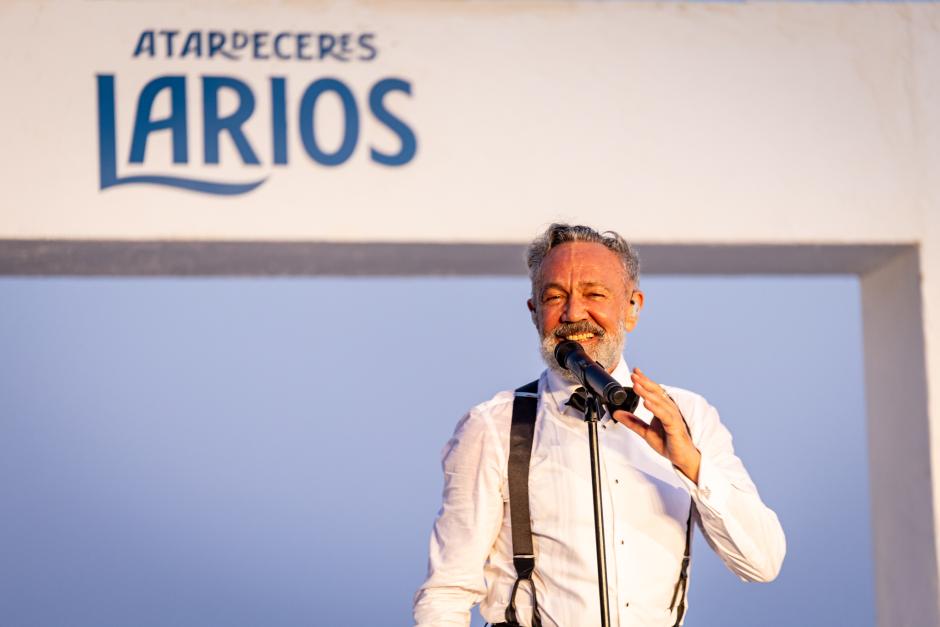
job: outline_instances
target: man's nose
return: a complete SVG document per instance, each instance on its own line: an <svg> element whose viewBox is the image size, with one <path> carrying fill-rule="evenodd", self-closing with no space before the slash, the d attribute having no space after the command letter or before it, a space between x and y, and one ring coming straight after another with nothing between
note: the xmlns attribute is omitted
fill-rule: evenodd
<svg viewBox="0 0 940 627"><path fill-rule="evenodd" d="M578 295L572 295L567 299L563 314L563 320L566 322L575 322L587 319L586 301Z"/></svg>

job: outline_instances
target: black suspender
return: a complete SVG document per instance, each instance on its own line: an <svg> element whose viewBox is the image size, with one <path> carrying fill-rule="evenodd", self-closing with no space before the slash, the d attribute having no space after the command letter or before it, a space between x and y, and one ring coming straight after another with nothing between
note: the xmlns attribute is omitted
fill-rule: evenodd
<svg viewBox="0 0 940 627"><path fill-rule="evenodd" d="M690 562L692 518L692 514L694 509L694 500L690 505L690 509L687 524L684 553L681 565L679 577L675 585L673 596L669 609L671 612L676 606L677 599L679 602L674 627L679 627L685 614L688 579L688 569Z"/></svg>
<svg viewBox="0 0 940 627"><path fill-rule="evenodd" d="M519 627L515 604L515 598L521 581L528 580L532 591L532 627L541 627L541 620L533 577L535 558L532 538L528 487L529 470L538 403L538 379L515 390L509 445L508 479L513 557L513 562L517 575L505 613L506 627ZM693 502L690 506L686 532L685 547L679 577L676 583L669 609L677 611L675 627L680 625L685 614L689 565L690 561Z"/></svg>
<svg viewBox="0 0 940 627"><path fill-rule="evenodd" d="M532 575L535 564L535 558L532 538L528 487L529 467L537 412L538 394L538 380L516 389L514 398L509 448L508 475L513 556L513 561L517 575L505 613L506 622L511 626L519 625L516 612L515 597L521 581L528 580L532 591L532 627L542 627L538 608L536 591Z"/></svg>

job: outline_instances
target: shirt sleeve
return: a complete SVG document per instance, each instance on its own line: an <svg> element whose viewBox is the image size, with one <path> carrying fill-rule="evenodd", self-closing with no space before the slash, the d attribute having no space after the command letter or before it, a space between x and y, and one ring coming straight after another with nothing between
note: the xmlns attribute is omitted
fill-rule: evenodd
<svg viewBox="0 0 940 627"><path fill-rule="evenodd" d="M499 531L503 518L502 480L505 467L505 453L488 411L475 408L459 422L454 434L441 453L444 476L443 504L432 529L427 578L415 595L413 610L417 627L469 626L471 607L482 600L485 593L484 566Z"/></svg>
<svg viewBox="0 0 940 627"><path fill-rule="evenodd" d="M721 423L716 409L700 398L693 403L689 424L694 442L702 454L698 486L677 469L678 474L694 499L700 525L708 543L727 567L744 581L769 582L778 576L786 551L786 541L777 514L763 503L754 484L741 461L734 453L731 434ZM680 406L685 416L687 407Z"/></svg>

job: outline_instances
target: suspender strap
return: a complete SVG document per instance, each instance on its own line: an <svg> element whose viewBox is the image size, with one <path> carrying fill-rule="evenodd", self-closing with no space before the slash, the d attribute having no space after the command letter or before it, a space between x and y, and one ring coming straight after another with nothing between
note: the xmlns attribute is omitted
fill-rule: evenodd
<svg viewBox="0 0 940 627"><path fill-rule="evenodd" d="M682 622L686 608L686 600L688 580L688 568L690 563L692 518L694 507L694 501L690 505L685 542L685 548L680 570L679 578L676 583L670 607L671 612L676 606L676 602L679 601L676 620L674 627L679 627Z"/></svg>
<svg viewBox="0 0 940 627"><path fill-rule="evenodd" d="M691 556L691 538L693 513L695 508L694 500L690 500L690 506L686 529L685 546L679 577L675 586L670 608L671 612L676 606L677 599L679 602L676 621L673 627L679 627L682 622L686 608L688 581L688 572ZM691 430L684 416L680 413L687 431L691 438ZM675 403L675 399L667 392L667 396Z"/></svg>
<svg viewBox="0 0 940 627"><path fill-rule="evenodd" d="M512 539L513 561L517 574L517 578L512 589L508 606L505 613L506 622L510 625L519 625L515 604L515 597L520 583L524 580L528 580L532 590L532 627L542 627L537 601L535 585L532 579L535 563L535 557L532 539L528 484L530 460L533 442L538 400L538 381L536 380L516 390L514 398L509 448L508 477Z"/></svg>

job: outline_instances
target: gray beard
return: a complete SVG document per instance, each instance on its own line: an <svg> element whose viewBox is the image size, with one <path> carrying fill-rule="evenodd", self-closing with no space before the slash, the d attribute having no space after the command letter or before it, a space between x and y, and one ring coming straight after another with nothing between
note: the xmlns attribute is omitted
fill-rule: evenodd
<svg viewBox="0 0 940 627"><path fill-rule="evenodd" d="M624 348L625 334L622 327L618 327L616 333L604 333L595 347L588 347L583 345L588 356L606 369L613 369L618 364ZM540 342L540 351L542 359L550 369L566 380L580 385L580 382L572 372L561 367L555 359L554 352L559 340L552 333L544 334L539 328Z"/></svg>

